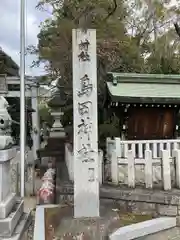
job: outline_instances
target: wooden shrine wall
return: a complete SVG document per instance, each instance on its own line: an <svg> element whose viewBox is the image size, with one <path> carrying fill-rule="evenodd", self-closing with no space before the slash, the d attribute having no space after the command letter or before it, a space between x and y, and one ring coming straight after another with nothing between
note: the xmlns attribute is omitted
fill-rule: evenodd
<svg viewBox="0 0 180 240"><path fill-rule="evenodd" d="M165 109L167 108L130 108L128 111L128 130L127 132L128 136L128 140L143 140L150 139L148 140L157 139L162 139L166 138L170 139L174 137L176 114L175 109L171 108Z"/></svg>

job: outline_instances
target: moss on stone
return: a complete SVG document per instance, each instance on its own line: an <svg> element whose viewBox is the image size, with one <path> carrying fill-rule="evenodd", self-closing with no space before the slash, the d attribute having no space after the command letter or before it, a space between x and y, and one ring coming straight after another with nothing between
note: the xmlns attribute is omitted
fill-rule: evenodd
<svg viewBox="0 0 180 240"><path fill-rule="evenodd" d="M127 213L123 213L123 215L119 210L118 216L119 214L120 222L123 226L124 226L140 222L148 220L150 220L154 217L152 215L142 214Z"/></svg>

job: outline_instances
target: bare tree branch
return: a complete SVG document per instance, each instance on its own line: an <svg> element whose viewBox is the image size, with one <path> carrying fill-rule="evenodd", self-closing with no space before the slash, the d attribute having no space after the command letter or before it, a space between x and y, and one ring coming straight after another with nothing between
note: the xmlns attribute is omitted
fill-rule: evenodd
<svg viewBox="0 0 180 240"><path fill-rule="evenodd" d="M113 0L114 6L108 14L107 17L105 17L104 21L107 21L108 18L114 14L117 8L117 4L116 0Z"/></svg>
<svg viewBox="0 0 180 240"><path fill-rule="evenodd" d="M174 27L176 32L179 37L180 37L180 28L178 24L179 23L174 23Z"/></svg>

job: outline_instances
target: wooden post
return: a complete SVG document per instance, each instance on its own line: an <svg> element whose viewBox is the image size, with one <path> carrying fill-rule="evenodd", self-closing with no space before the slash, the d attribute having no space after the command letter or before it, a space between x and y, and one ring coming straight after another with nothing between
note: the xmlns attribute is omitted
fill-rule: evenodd
<svg viewBox="0 0 180 240"><path fill-rule="evenodd" d="M153 186L153 176L152 161L152 151L148 150L145 150L145 184L146 188L152 188Z"/></svg>

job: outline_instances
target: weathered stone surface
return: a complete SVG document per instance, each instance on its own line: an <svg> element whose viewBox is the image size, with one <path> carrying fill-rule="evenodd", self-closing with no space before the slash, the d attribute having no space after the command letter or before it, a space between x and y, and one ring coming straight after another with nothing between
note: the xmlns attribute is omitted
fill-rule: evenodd
<svg viewBox="0 0 180 240"><path fill-rule="evenodd" d="M176 224L179 228L180 226L180 216L177 216L176 219Z"/></svg>
<svg viewBox="0 0 180 240"><path fill-rule="evenodd" d="M16 149L14 148L10 149L2 150L0 152L0 202L3 202L7 196L10 192L10 184L11 186L10 179L10 162L11 158L15 156L16 154Z"/></svg>
<svg viewBox="0 0 180 240"><path fill-rule="evenodd" d="M100 187L100 199L108 201L112 203L114 202L116 207L122 209L126 211L137 213L151 214L155 217L157 214L170 216L180 215L180 190L174 189L171 191L150 190L139 188L131 189L116 187L113 185L104 185ZM65 201L73 202L73 184L62 184L61 186L57 186L58 203Z"/></svg>
<svg viewBox="0 0 180 240"><path fill-rule="evenodd" d="M117 207L123 211L127 211L128 206L128 202L127 201L119 200L120 201L116 201L116 204L119 206ZM111 199L111 201L112 201L112 200Z"/></svg>
<svg viewBox="0 0 180 240"><path fill-rule="evenodd" d="M23 213L18 223L18 224L15 229L12 236L7 238L5 238L7 240L23 240L21 239L25 240L29 238L25 238L25 232L32 220L30 214L28 213ZM4 240L4 238L4 237L2 238L0 238L0 240Z"/></svg>
<svg viewBox="0 0 180 240"><path fill-rule="evenodd" d="M110 198L116 200L135 201L142 202L157 203L171 205L180 205L180 190L172 190L171 192L167 191L158 190L149 190L141 188L130 189L117 187L108 185L103 185L100 190L100 197L103 198Z"/></svg>
<svg viewBox="0 0 180 240"><path fill-rule="evenodd" d="M60 195L59 198L59 203L64 203L68 202L69 203L73 203L74 199L74 196L72 195Z"/></svg>
<svg viewBox="0 0 180 240"><path fill-rule="evenodd" d="M177 211L177 206L167 205L165 205L157 204L157 210L158 214L159 214L163 216L176 216L178 212Z"/></svg>
<svg viewBox="0 0 180 240"><path fill-rule="evenodd" d="M156 210L156 204L152 203L140 202L129 202L128 205L128 210L129 210L134 213L149 214L155 214Z"/></svg>
<svg viewBox="0 0 180 240"><path fill-rule="evenodd" d="M135 165L135 178L136 186L144 185L145 183L145 177L144 166L142 165ZM157 165L158 166L153 166L153 184L159 187L163 186L162 179L162 175L161 173L162 167ZM127 185L128 185L128 170L127 165L119 165L119 180L120 184ZM171 164L171 176L172 184L174 187L175 183L175 177L174 164ZM111 166L109 165L105 167L108 168L107 172L110 172L111 168Z"/></svg>
<svg viewBox="0 0 180 240"><path fill-rule="evenodd" d="M174 228L173 228L159 232L159 233L154 234L143 237L141 237L135 240L158 240L156 239L161 240L180 240L180 228L176 227Z"/></svg>
<svg viewBox="0 0 180 240"><path fill-rule="evenodd" d="M23 199L21 202L17 201L16 206L15 204L14 208L11 213L8 217L4 219L0 219L0 236L5 237L9 236L9 238L12 234L14 230L17 225L19 220L23 213L23 209L24 205Z"/></svg>
<svg viewBox="0 0 180 240"><path fill-rule="evenodd" d="M180 216L180 205L178 205L177 208L177 215Z"/></svg>
<svg viewBox="0 0 180 240"><path fill-rule="evenodd" d="M12 194L9 194L3 202L0 202L0 219L3 219L7 217L11 211L16 201L16 194L14 193L10 193Z"/></svg>
<svg viewBox="0 0 180 240"><path fill-rule="evenodd" d="M103 217L97 218L85 218L75 219L71 216L64 216L64 219L61 219L61 222L56 232L56 236L60 239L67 240L72 239L93 240L102 240L107 239L109 234L114 230L120 227L121 225L119 217L116 212L113 211L109 209L103 209L103 215L102 212L102 208L101 211L101 216Z"/></svg>
<svg viewBox="0 0 180 240"><path fill-rule="evenodd" d="M101 218L85 218L75 219L73 216L73 207L66 205L60 206L52 205L44 206L46 205L37 207L36 213L35 224L34 236L34 240L39 240L44 239L54 233L58 240L59 239L68 240L78 238L76 239L80 239L80 235L82 240L105 240L108 235L121 226L121 223L117 212L113 211L111 206L106 206L108 205L101 206ZM45 222L45 225L41 224Z"/></svg>

